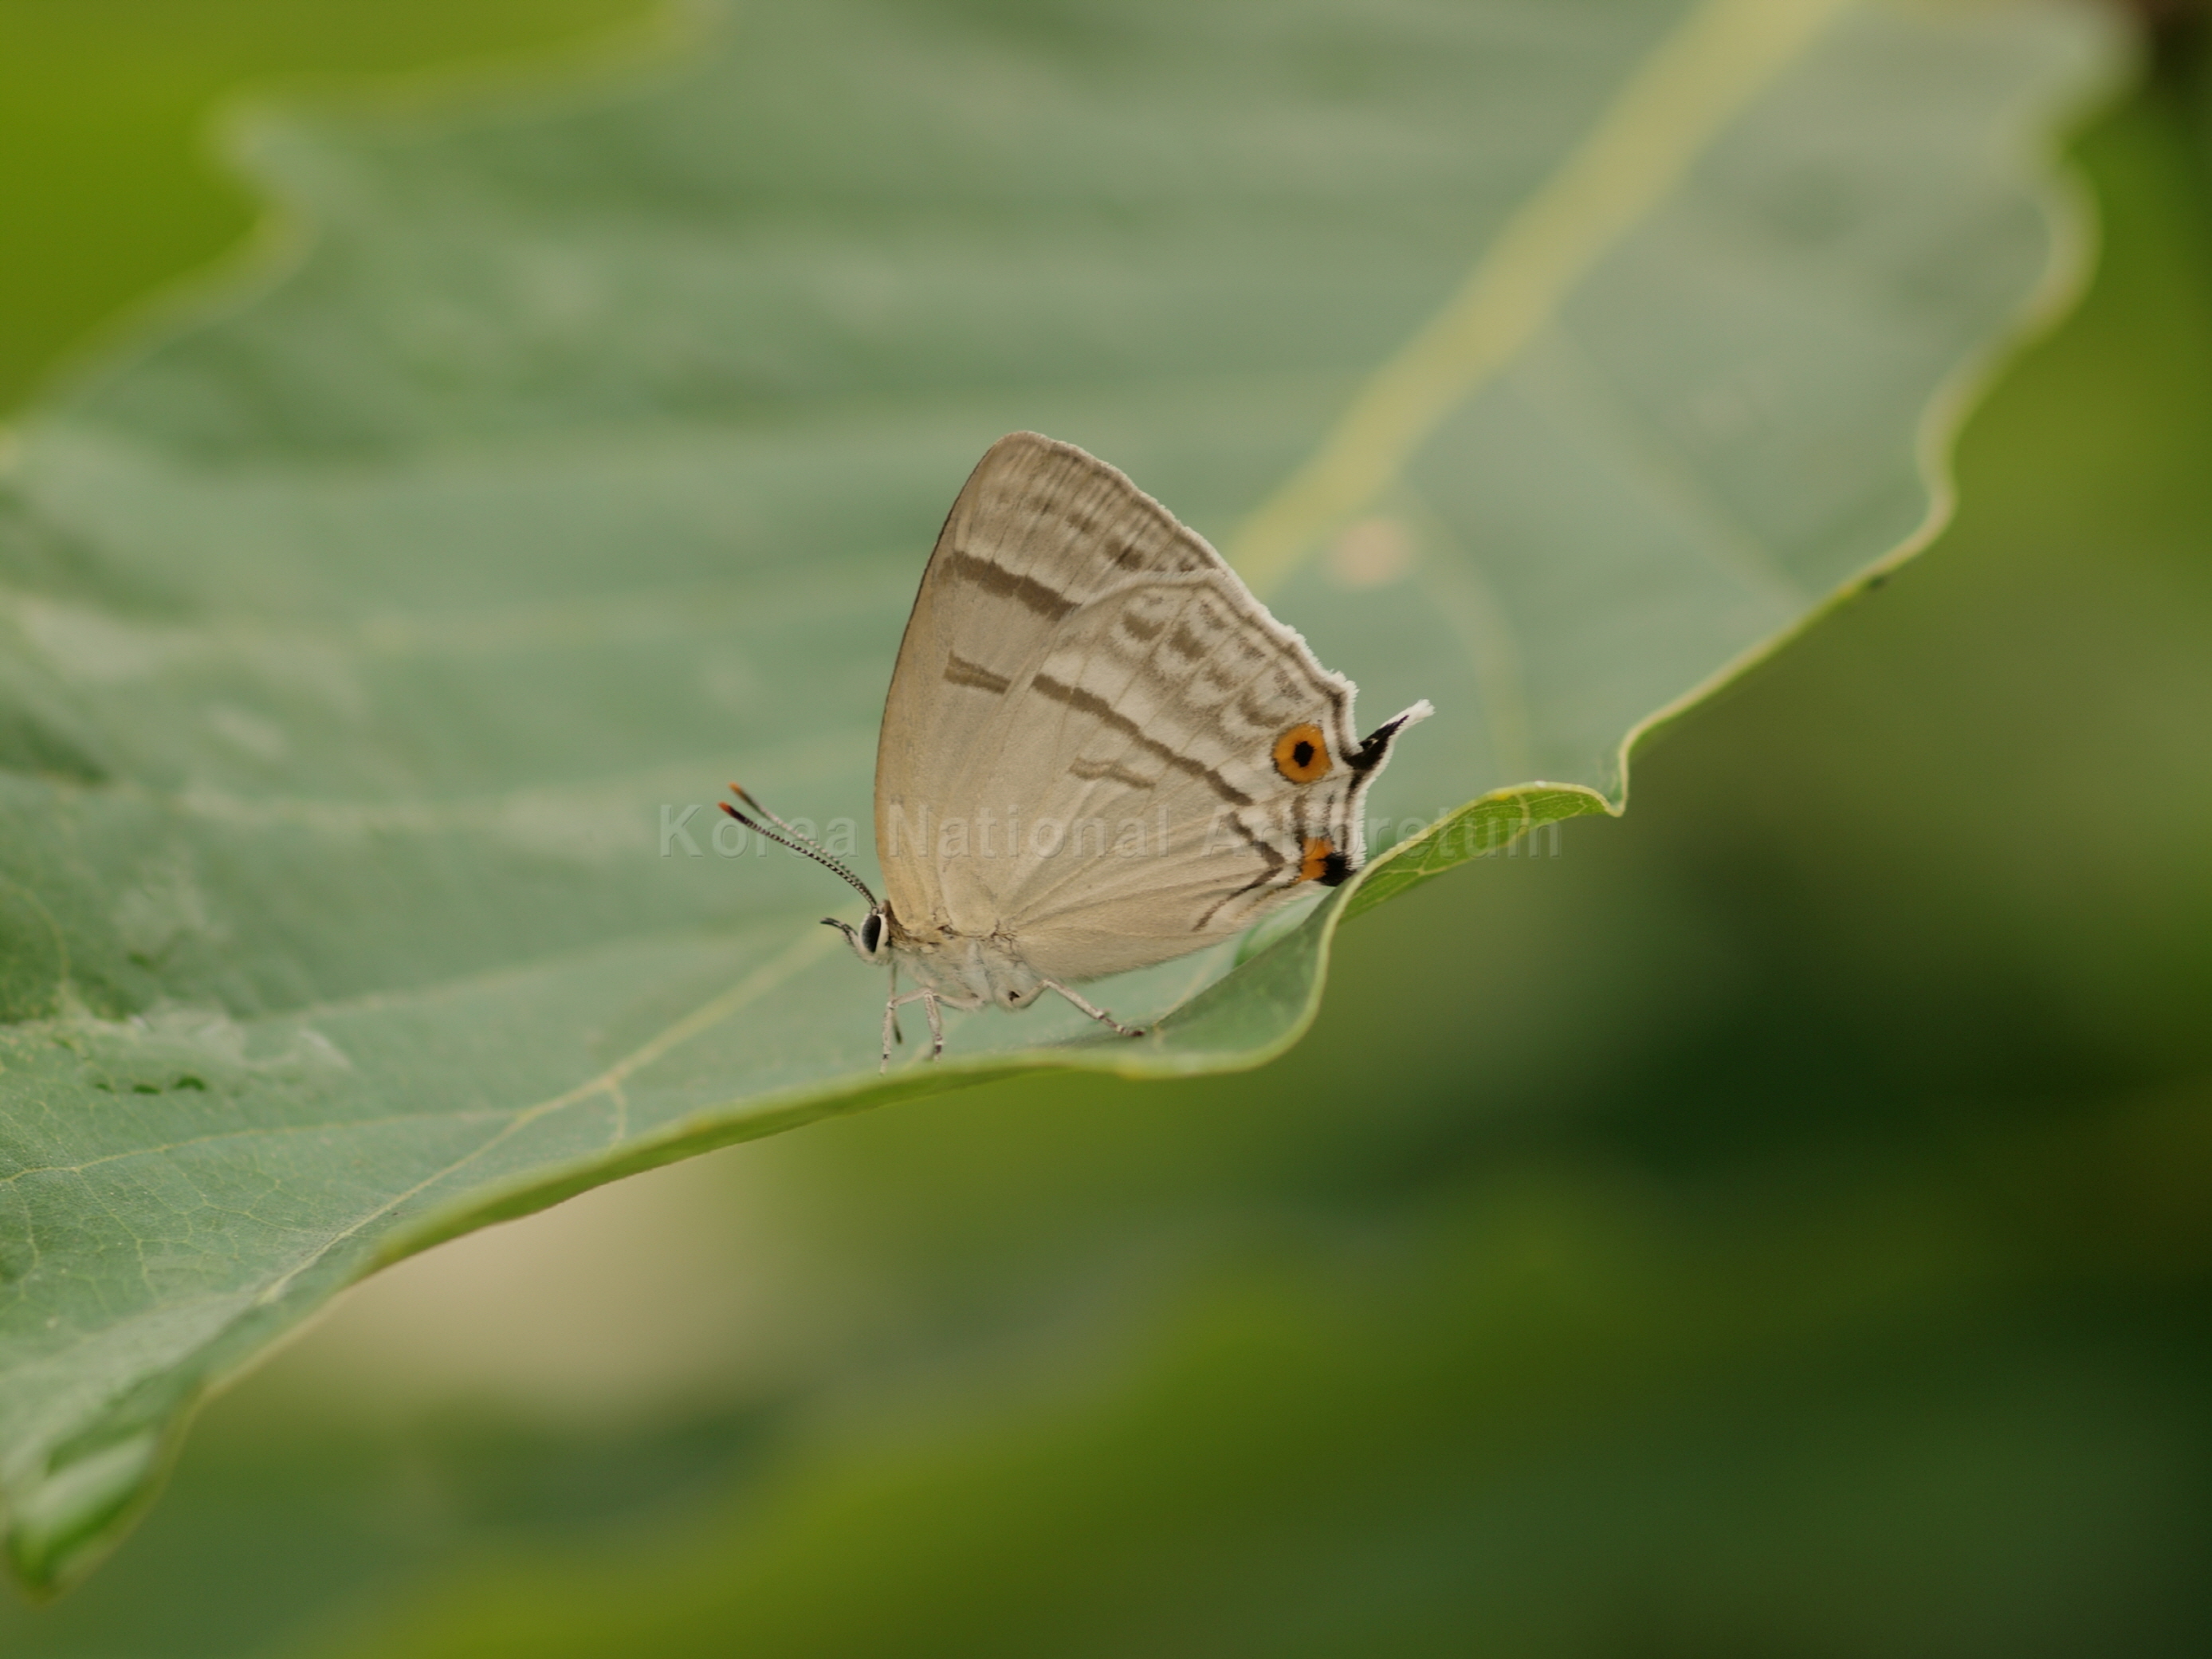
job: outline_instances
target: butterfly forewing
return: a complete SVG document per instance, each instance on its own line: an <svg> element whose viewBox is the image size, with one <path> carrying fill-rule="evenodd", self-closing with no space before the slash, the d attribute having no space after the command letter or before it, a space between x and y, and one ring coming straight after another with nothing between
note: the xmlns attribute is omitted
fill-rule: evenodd
<svg viewBox="0 0 2212 1659"><path fill-rule="evenodd" d="M1027 432L1002 438L983 456L954 502L927 565L895 667L879 743L875 791L878 844L893 911L909 927L948 921L936 850L945 819L966 817L957 775L979 751L981 731L1051 644L1060 624L1092 598L1133 576L1219 565L1218 556L1117 471L1073 447Z"/></svg>

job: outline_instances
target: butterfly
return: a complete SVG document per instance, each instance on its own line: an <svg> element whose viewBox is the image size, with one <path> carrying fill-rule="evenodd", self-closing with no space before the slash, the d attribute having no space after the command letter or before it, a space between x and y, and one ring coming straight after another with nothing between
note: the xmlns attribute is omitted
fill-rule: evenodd
<svg viewBox="0 0 2212 1659"><path fill-rule="evenodd" d="M1117 1033L1143 1036L1073 989L1079 983L1164 962L1234 936L1313 884L1340 884L1364 865L1363 801L1401 730L1433 712L1421 701L1359 739L1352 721L1355 685L1318 663L1300 635L1275 619L1213 548L1116 470L1073 445L1022 431L993 444L957 496L926 568L896 661L879 736L874 830L887 892L881 900L850 869L734 784L722 810L750 830L818 861L858 889L869 908L858 926L828 917L863 962L891 970L882 1030L886 1070L903 1005L921 1002L936 1058L944 1049L943 1008L1024 1010L1048 990Z"/></svg>

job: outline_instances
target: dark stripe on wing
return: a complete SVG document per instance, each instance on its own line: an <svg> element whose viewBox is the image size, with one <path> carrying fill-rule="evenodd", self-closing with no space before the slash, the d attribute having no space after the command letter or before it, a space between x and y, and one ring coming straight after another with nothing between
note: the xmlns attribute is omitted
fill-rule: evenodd
<svg viewBox="0 0 2212 1659"><path fill-rule="evenodd" d="M1088 760L1079 758L1066 768L1068 775L1084 780L1111 779L1135 788L1150 789L1156 786L1158 780L1143 776L1117 762Z"/></svg>
<svg viewBox="0 0 2212 1659"><path fill-rule="evenodd" d="M1289 860L1269 843L1256 836L1240 822L1235 825L1255 852L1261 854L1267 866L1261 875L1219 899L1203 914L1193 927L1194 932L1202 932L1222 908L1254 890L1276 884L1276 878L1289 865Z"/></svg>
<svg viewBox="0 0 2212 1659"><path fill-rule="evenodd" d="M1209 646L1186 623L1179 623L1170 635L1167 642L1168 650L1185 661L1195 663L1203 659L1209 654Z"/></svg>
<svg viewBox="0 0 2212 1659"><path fill-rule="evenodd" d="M972 582L994 595L1011 599L1042 617L1057 621L1077 608L1077 602L1060 590L1034 578L1011 570L989 559L958 550L948 550L945 556L949 575Z"/></svg>
<svg viewBox="0 0 2212 1659"><path fill-rule="evenodd" d="M957 654L949 654L942 678L949 684L982 690L1001 695L1010 689L1012 683L1010 679Z"/></svg>
<svg viewBox="0 0 2212 1659"><path fill-rule="evenodd" d="M1218 796L1236 805L1249 805L1253 799L1230 783L1213 769L1147 736L1135 721L1124 715L1096 694L1040 673L1030 682L1036 691L1078 712L1089 714L1164 763L1207 783Z"/></svg>
<svg viewBox="0 0 2212 1659"><path fill-rule="evenodd" d="M1140 642L1151 641L1158 637L1166 625L1164 620L1152 620L1141 617L1132 612L1124 612L1117 620L1117 626L1132 638Z"/></svg>

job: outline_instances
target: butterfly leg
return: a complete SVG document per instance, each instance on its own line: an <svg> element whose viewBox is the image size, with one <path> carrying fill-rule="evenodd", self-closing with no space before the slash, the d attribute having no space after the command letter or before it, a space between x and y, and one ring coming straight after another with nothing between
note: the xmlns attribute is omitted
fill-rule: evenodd
<svg viewBox="0 0 2212 1659"><path fill-rule="evenodd" d="M896 1012L902 1000L898 992L898 965L895 957L890 965L890 980L883 1024L882 1054L879 1074L886 1073L894 1042L902 1042L902 1034L899 1030Z"/></svg>
<svg viewBox="0 0 2212 1659"><path fill-rule="evenodd" d="M895 994L887 1000L883 1028L882 1061L878 1072L887 1072L893 1042L903 1040L898 1030L896 1011L901 1006L917 1001L921 1002L931 1029L933 1042L931 1059L942 1055L944 1037L939 999L936 992L926 988L902 994Z"/></svg>
<svg viewBox="0 0 2212 1659"><path fill-rule="evenodd" d="M1123 1024L1067 987L1052 980L1046 979L1042 981L1044 987L1057 993L1087 1016L1126 1036L1136 1036L1144 1035L1143 1029Z"/></svg>
<svg viewBox="0 0 2212 1659"><path fill-rule="evenodd" d="M944 1047L944 1030L941 1013L940 1000L934 992L925 990L922 994L925 1012L932 1034L932 1049L930 1057L933 1060L941 1057Z"/></svg>

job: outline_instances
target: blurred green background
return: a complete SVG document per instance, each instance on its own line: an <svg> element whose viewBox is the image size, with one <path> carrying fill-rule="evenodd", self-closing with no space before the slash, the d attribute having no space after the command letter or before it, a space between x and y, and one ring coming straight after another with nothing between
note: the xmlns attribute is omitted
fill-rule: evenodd
<svg viewBox="0 0 2212 1659"><path fill-rule="evenodd" d="M2184 23L2075 148L2105 229L2100 269L2080 311L2008 371L1966 434L1959 522L1923 558L1648 750L1626 819L1567 825L1559 856L1487 860L1349 929L1320 1029L1285 1060L1249 1077L1172 1085L1029 1079L835 1122L631 1181L430 1254L380 1279L207 1413L160 1508L101 1574L54 1607L0 1601L0 1652L27 1656L792 1654L2200 1655L2212 1637L2212 149L2203 40ZM396 0L356 9L258 0L0 0L0 404L13 406L150 293L237 244L256 210L206 159L210 101L227 89L557 48L646 15L608 0Z"/></svg>

